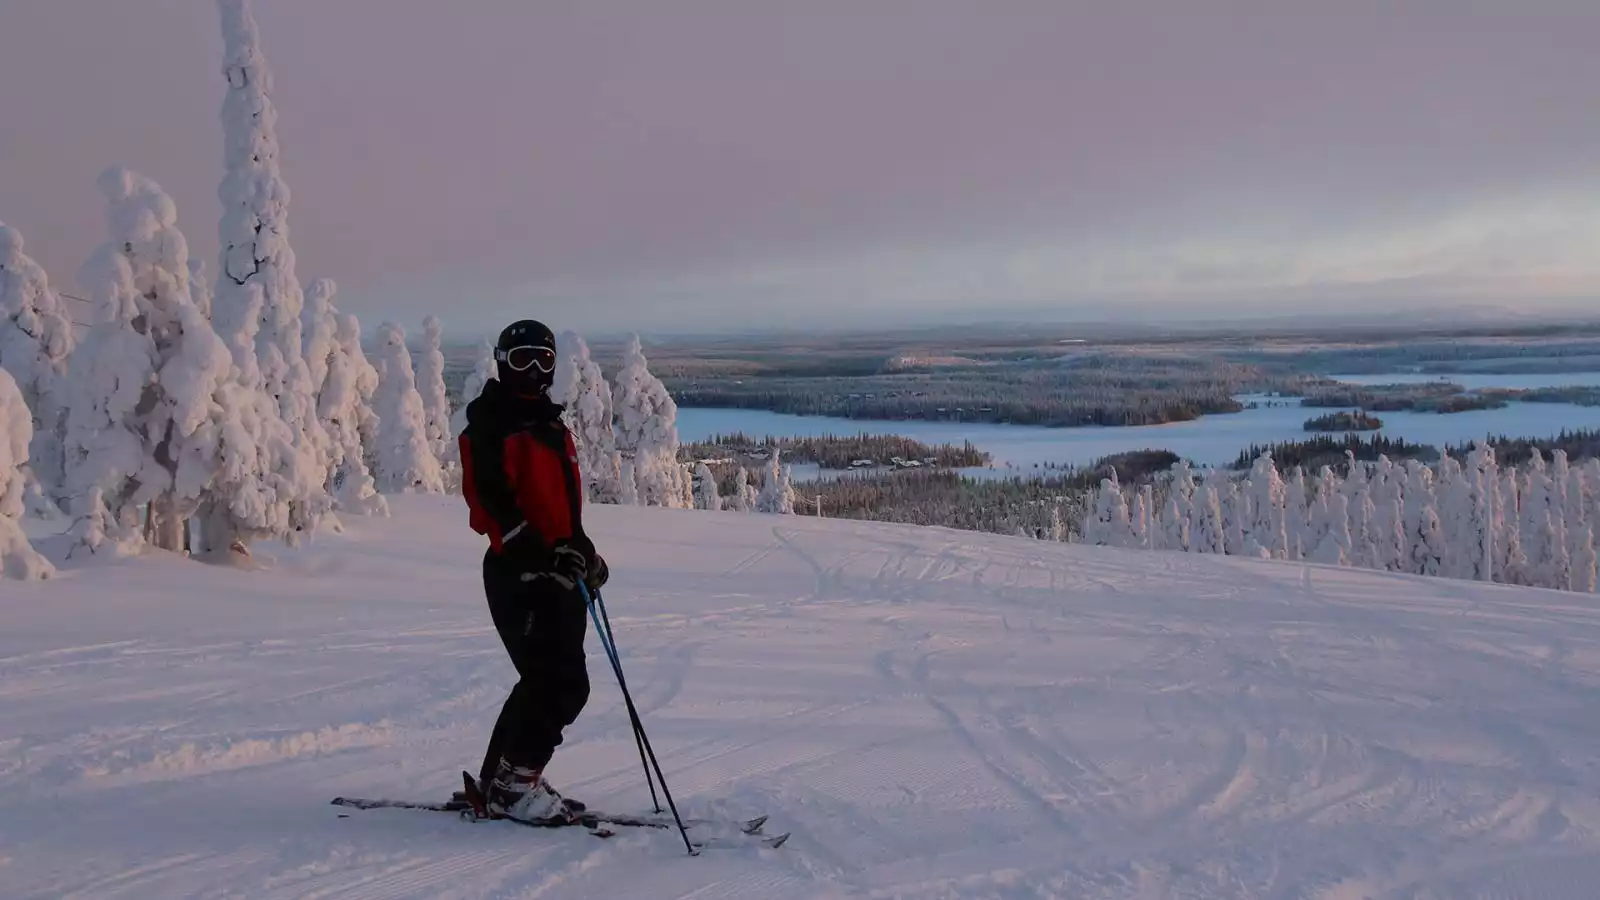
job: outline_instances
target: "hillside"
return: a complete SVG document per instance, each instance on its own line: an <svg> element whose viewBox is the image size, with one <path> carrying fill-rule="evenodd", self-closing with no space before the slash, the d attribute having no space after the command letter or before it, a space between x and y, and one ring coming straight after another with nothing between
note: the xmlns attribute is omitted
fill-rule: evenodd
<svg viewBox="0 0 1600 900"><path fill-rule="evenodd" d="M327 801L336 794L438 799L475 762L513 673L489 627L478 583L479 540L466 531L458 498L399 498L394 519L361 523L248 573L155 557L75 571L43 584L0 583L0 895L9 898L921 897L1274 898L1590 898L1600 874L1600 613L1588 596L1289 564L1039 543L952 531L803 518L595 507L592 526L616 573L607 595L628 675L672 787L686 812L765 813L794 836L783 850L717 850L689 859L671 834L626 832L608 841L406 811L353 812L345 819ZM649 805L620 697L591 637L594 696L549 773L564 791L606 809L641 811Z"/></svg>

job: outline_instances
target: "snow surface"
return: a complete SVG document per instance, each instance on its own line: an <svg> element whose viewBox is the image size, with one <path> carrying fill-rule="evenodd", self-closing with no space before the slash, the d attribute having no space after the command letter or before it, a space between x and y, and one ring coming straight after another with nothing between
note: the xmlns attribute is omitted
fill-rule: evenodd
<svg viewBox="0 0 1600 900"><path fill-rule="evenodd" d="M9 898L943 897L1248 898L1592 898L1600 868L1600 609L1579 595L1278 562L1092 548L908 526L648 508L593 507L592 529L615 574L607 595L626 670L672 789L686 813L772 814L769 830L795 832L783 850L720 849L689 859L670 832L625 832L608 841L409 811L348 812L327 804L335 794L441 798L473 766L513 674L488 623L477 577L481 540L467 530L459 497L399 496L392 519L363 519L294 551L258 544L262 572L202 566L159 555L67 569L49 583L0 583L0 895ZM619 692L596 651L593 699L549 771L559 786L599 807L636 812L649 806ZM34 535L53 555L61 540Z"/></svg>

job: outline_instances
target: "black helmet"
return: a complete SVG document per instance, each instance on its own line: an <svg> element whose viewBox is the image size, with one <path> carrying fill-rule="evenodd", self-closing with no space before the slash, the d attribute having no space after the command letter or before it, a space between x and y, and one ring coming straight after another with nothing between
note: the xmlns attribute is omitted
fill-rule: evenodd
<svg viewBox="0 0 1600 900"><path fill-rule="evenodd" d="M525 319L513 323L505 328L499 336L495 351L498 378L503 383L525 393L542 393L548 390L553 379L556 356L556 339L551 329L538 321Z"/></svg>

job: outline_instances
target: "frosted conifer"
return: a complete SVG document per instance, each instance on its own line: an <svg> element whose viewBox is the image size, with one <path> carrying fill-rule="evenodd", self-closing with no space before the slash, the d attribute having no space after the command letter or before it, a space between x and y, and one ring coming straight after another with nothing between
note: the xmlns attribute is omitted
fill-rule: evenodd
<svg viewBox="0 0 1600 900"><path fill-rule="evenodd" d="M33 437L33 416L25 403L21 389L6 369L0 368L0 577L28 580L43 579L54 572L53 566L33 549L19 523L24 511L25 478L29 447Z"/></svg>
<svg viewBox="0 0 1600 900"><path fill-rule="evenodd" d="M393 323L383 323L378 331L379 385L374 401L379 423L378 445L376 459L376 478L380 490L387 493L444 493L442 473L426 434L426 416L421 397L416 388L415 375L403 330Z"/></svg>

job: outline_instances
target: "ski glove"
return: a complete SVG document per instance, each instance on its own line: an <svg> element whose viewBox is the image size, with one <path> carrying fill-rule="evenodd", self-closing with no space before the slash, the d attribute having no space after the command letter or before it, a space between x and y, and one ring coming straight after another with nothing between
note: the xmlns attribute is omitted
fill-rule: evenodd
<svg viewBox="0 0 1600 900"><path fill-rule="evenodd" d="M553 550L551 572L567 589L574 590L578 582L587 582L589 574L587 557L583 552L569 543L559 543Z"/></svg>
<svg viewBox="0 0 1600 900"><path fill-rule="evenodd" d="M609 579L609 568L601 554L595 553L587 574L586 583L588 590L592 593L599 590Z"/></svg>

